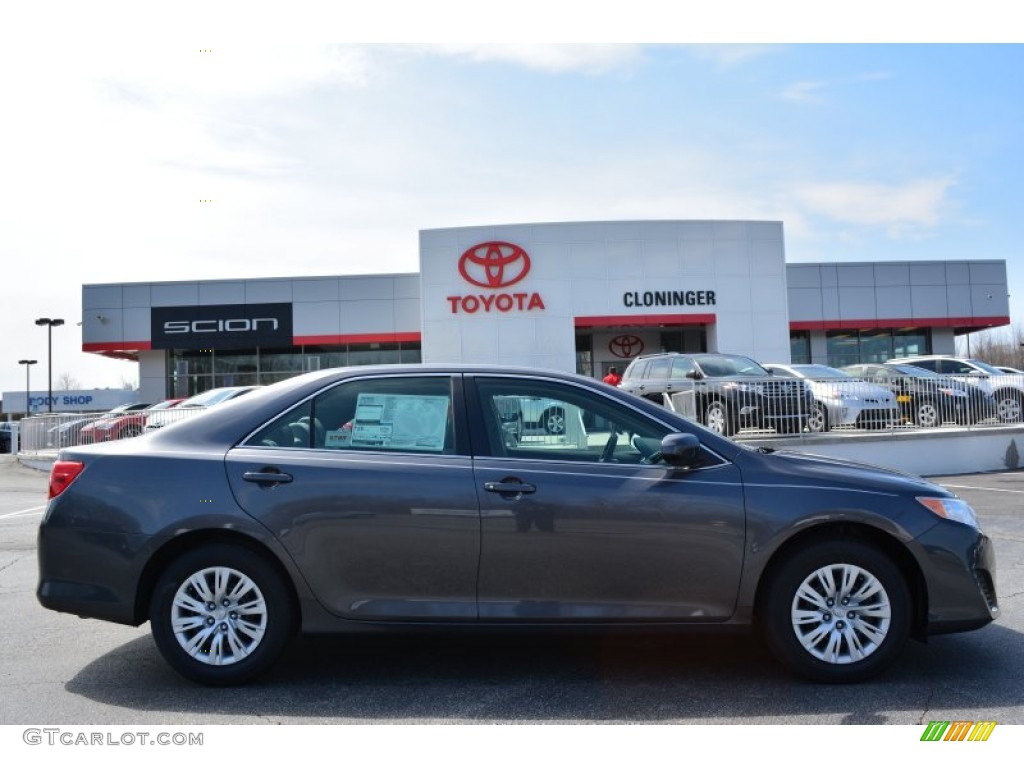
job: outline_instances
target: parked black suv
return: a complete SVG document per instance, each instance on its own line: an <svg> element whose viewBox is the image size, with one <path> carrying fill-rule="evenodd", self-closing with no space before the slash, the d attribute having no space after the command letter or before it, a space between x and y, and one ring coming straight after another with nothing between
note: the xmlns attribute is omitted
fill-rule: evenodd
<svg viewBox="0 0 1024 768"><path fill-rule="evenodd" d="M0 422L0 453L10 453L12 449L12 432L13 426L11 422Z"/></svg>
<svg viewBox="0 0 1024 768"><path fill-rule="evenodd" d="M795 433L803 430L814 405L813 393L804 381L775 377L751 358L739 355L712 353L691 354L665 353L636 358L628 367L620 384L621 388L665 405L666 396L674 409L683 415L692 417L719 434L731 436L743 427L772 428L781 433Z"/></svg>

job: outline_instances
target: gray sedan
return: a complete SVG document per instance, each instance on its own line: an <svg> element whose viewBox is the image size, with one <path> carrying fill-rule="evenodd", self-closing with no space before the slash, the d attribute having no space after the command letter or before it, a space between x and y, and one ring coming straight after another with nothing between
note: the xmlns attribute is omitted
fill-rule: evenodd
<svg viewBox="0 0 1024 768"><path fill-rule="evenodd" d="M500 626L542 631L748 629L756 623L776 655L797 674L824 682L860 682L894 662L907 638L979 628L997 617L994 553L970 506L939 485L884 470L781 451L742 447L639 397L582 377L507 368L390 366L325 370L290 379L135 440L63 449L52 471L49 503L39 532L39 600L47 608L132 625L149 621L157 646L173 669L192 680L215 685L243 683L270 667L295 632L461 630ZM565 415L566 428L556 435L531 435L508 427L503 404L533 400L555 403Z"/></svg>

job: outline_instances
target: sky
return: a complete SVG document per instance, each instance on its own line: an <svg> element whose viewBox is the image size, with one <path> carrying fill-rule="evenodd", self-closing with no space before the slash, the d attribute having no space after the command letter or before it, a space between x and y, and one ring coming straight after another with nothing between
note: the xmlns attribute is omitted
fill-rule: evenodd
<svg viewBox="0 0 1024 768"><path fill-rule="evenodd" d="M787 22L737 24L725 14L710 35L650 14L635 27L597 3L576 6L577 16L551 15L544 26L501 5L489 6L499 18L470 17L464 31L410 13L359 21L336 14L305 25L267 15L257 33L241 34L223 16L208 26L149 12L106 25L91 12L56 14L62 24L50 25L51 4L20 9L0 33L0 332L0 392L25 389L23 358L34 358L32 389L45 389L47 333L34 319L60 316L67 324L53 330L53 378L69 375L84 387L120 387L137 380L136 365L80 352L82 284L416 272L419 229L542 221L653 219L762 219L783 221L787 262L827 262L981 258L1007 260L1012 321L1024 319L1024 265L1019 238L1024 196L1024 45L1001 43L999 19L962 27L953 13L936 27L935 39L963 39L959 45L931 41L914 26L915 17L896 18L892 38L925 42L891 43L860 17L848 37L841 16L825 29L795 35ZM430 3L434 11L479 9L481 4ZM601 22L592 36L579 19L588 12Z"/></svg>

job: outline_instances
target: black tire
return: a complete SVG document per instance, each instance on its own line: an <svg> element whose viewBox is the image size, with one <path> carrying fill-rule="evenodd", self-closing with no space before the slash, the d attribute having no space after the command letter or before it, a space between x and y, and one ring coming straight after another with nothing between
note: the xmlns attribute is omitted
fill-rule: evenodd
<svg viewBox="0 0 1024 768"><path fill-rule="evenodd" d="M908 637L911 623L912 603L909 590L903 575L889 557L869 544L851 540L829 539L801 548L776 571L767 585L758 608L765 640L777 657L796 674L814 681L828 683L856 683L877 675L897 658ZM850 586L844 590L844 575ZM820 600L812 601L810 595L816 595Z"/></svg>
<svg viewBox="0 0 1024 768"><path fill-rule="evenodd" d="M269 668L281 655L290 637L293 624L293 608L290 592L274 567L261 556L243 547L229 544L211 544L201 546L182 555L167 567L156 583L150 606L151 631L158 648L170 666L181 675L193 681L212 686L236 685L249 681ZM207 586L206 601L201 600L195 586L200 583ZM181 631L175 633L176 619Z"/></svg>
<svg viewBox="0 0 1024 768"><path fill-rule="evenodd" d="M560 435L565 433L566 429L566 415L564 409L555 407L545 410L542 416L541 423L546 433L552 435Z"/></svg>
<svg viewBox="0 0 1024 768"><path fill-rule="evenodd" d="M708 403L704 411L704 424L712 431L724 436L729 437L735 435L738 430L735 418L730 409L724 402L715 400Z"/></svg>
<svg viewBox="0 0 1024 768"><path fill-rule="evenodd" d="M122 438L128 438L140 436L143 432L143 428L138 425L132 425L127 427L126 427L122 434Z"/></svg>

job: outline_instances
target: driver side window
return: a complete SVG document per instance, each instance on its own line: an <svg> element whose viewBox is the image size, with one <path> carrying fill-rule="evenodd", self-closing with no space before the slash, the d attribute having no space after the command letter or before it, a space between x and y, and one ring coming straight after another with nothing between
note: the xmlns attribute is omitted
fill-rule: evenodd
<svg viewBox="0 0 1024 768"><path fill-rule="evenodd" d="M671 430L592 391L561 383L496 377L476 379L491 455L519 458L583 462L648 463L656 460L662 438Z"/></svg>

